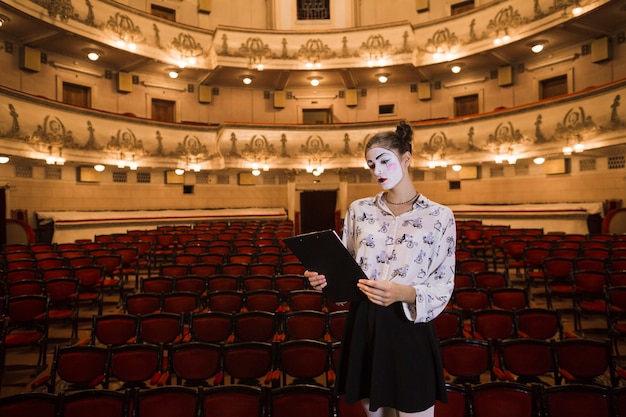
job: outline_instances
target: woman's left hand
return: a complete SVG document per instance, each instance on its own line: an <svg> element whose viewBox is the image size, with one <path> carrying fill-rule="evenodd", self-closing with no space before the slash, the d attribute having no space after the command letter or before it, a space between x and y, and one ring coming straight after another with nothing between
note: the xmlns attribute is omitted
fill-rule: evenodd
<svg viewBox="0 0 626 417"><path fill-rule="evenodd" d="M413 303L415 302L415 290L413 287L384 280L379 281L364 279L358 281L357 286L367 297L372 303L384 306L388 306L399 301Z"/></svg>

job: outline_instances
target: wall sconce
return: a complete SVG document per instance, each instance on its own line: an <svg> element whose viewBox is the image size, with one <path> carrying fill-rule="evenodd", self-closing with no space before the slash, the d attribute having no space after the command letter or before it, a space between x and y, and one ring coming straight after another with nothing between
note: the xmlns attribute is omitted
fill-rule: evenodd
<svg viewBox="0 0 626 417"><path fill-rule="evenodd" d="M58 155L59 156L54 156L53 154L53 150L52 146L49 146L48 151L49 149L49 154L50 155L45 158L46 162L46 164L51 165L64 165L64 164L66 160L62 156L62 148L59 148Z"/></svg>
<svg viewBox="0 0 626 417"><path fill-rule="evenodd" d="M255 163L252 164L252 169L251 171L252 175L257 176L259 176L261 172L260 167L259 169L259 164Z"/></svg>
<svg viewBox="0 0 626 417"><path fill-rule="evenodd" d="M380 73L375 75L380 83L385 83L389 80L390 74L386 73Z"/></svg>
<svg viewBox="0 0 626 417"><path fill-rule="evenodd" d="M548 41L546 40L537 40L527 44L530 48L533 53L538 53L542 51L548 43Z"/></svg>
<svg viewBox="0 0 626 417"><path fill-rule="evenodd" d="M570 155L575 152L576 153L584 152L585 146L580 135L576 135L576 142L574 145L570 145L570 143L569 138L566 143L562 150L564 155Z"/></svg>
<svg viewBox="0 0 626 417"><path fill-rule="evenodd" d="M496 155L494 158L495 163L500 164L506 161L511 165L512 165L516 164L517 158L512 148L510 148L507 153L501 154Z"/></svg>
<svg viewBox="0 0 626 417"><path fill-rule="evenodd" d="M310 82L311 86L315 87L319 86L320 82L323 78L324 77L314 76L312 77L307 77L307 78Z"/></svg>
<svg viewBox="0 0 626 417"><path fill-rule="evenodd" d="M185 172L185 170L181 168L176 168L178 169L174 169L176 170L174 171L176 175L180 176L184 174Z"/></svg>
<svg viewBox="0 0 626 417"><path fill-rule="evenodd" d="M98 164L94 165L94 170L98 172L103 172L105 170L105 166L101 164Z"/></svg>
<svg viewBox="0 0 626 417"><path fill-rule="evenodd" d="M255 77L251 75L245 75L241 77L242 79L243 84L248 85L250 85Z"/></svg>
<svg viewBox="0 0 626 417"><path fill-rule="evenodd" d="M10 18L4 15L0 14L0 27L1 27L5 24L9 23L10 22Z"/></svg>
<svg viewBox="0 0 626 417"><path fill-rule="evenodd" d="M103 55L102 51L95 49L83 49L82 51L86 54L87 58L91 61L96 61Z"/></svg>
<svg viewBox="0 0 626 417"><path fill-rule="evenodd" d="M545 162L545 158L543 157L537 157L533 159L533 162L537 165L541 165Z"/></svg>
<svg viewBox="0 0 626 417"><path fill-rule="evenodd" d="M313 162L309 161L309 163L306 168L306 172L309 173L313 174L315 176L319 176L323 173L325 169L322 164L321 161L316 163L315 159Z"/></svg>
<svg viewBox="0 0 626 417"><path fill-rule="evenodd" d="M510 37L506 32L506 30L504 35L500 37L496 37L493 41L493 44L496 46L502 45L503 44L509 42L511 38Z"/></svg>
<svg viewBox="0 0 626 417"><path fill-rule="evenodd" d="M432 169L439 167L445 168L448 164L446 160L444 155L441 155L438 160L434 159L432 159L428 162L428 166L431 170ZM435 158L436 155L432 157Z"/></svg>
<svg viewBox="0 0 626 417"><path fill-rule="evenodd" d="M456 172L460 172L462 170L462 166L458 164L456 164L452 166L452 170Z"/></svg>
<svg viewBox="0 0 626 417"><path fill-rule="evenodd" d="M457 74L461 72L462 68L464 65L464 63L459 63L455 64L452 64L450 67L451 72L455 74Z"/></svg>
<svg viewBox="0 0 626 417"><path fill-rule="evenodd" d="M172 79L177 79L180 73L180 70L175 68L171 68L167 69L169 77Z"/></svg>

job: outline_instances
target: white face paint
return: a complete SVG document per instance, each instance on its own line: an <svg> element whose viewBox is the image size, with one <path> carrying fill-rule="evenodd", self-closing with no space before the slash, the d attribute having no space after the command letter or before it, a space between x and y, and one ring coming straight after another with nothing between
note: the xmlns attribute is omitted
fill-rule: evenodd
<svg viewBox="0 0 626 417"><path fill-rule="evenodd" d="M393 188L399 183L403 176L402 165L397 155L392 151L384 148L374 147L369 150L366 154L367 164L373 174L377 179L378 182L385 191Z"/></svg>

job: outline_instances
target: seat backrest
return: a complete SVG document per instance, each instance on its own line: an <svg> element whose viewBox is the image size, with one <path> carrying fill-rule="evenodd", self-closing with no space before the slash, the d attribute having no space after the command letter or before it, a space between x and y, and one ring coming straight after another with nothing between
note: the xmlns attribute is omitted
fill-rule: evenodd
<svg viewBox="0 0 626 417"><path fill-rule="evenodd" d="M222 417L227 415L231 417L239 417L262 416L265 405L265 392L261 387L241 385L222 385L220 386L204 387L201 392L202 404L202 413L201 417Z"/></svg>
<svg viewBox="0 0 626 417"><path fill-rule="evenodd" d="M30 392L28 393L21 393L8 396L0 397L0 415L5 416L36 417L56 417L58 414L59 402L60 396L50 393Z"/></svg>
<svg viewBox="0 0 626 417"><path fill-rule="evenodd" d="M131 314L108 314L106 315L94 315L92 319L91 340L91 344L99 344L115 346L130 343L137 336L139 317Z"/></svg>
<svg viewBox="0 0 626 417"><path fill-rule="evenodd" d="M234 314L234 333L236 341L260 341L265 342L272 341L278 330L278 321L275 313L264 311L245 311Z"/></svg>
<svg viewBox="0 0 626 417"><path fill-rule="evenodd" d="M85 390L67 393L61 396L60 415L67 417L81 417L87 415L94 417L124 417L128 416L130 404L130 390L118 391L107 389L88 389Z"/></svg>
<svg viewBox="0 0 626 417"><path fill-rule="evenodd" d="M176 378L176 385L196 386L220 384L222 368L221 364L222 352L221 345L215 343L195 342L185 342L187 343L174 344L170 345L168 353L168 372ZM209 381L209 379L217 377L218 381Z"/></svg>
<svg viewBox="0 0 626 417"><path fill-rule="evenodd" d="M197 417L200 401L200 397L197 389L181 386L162 386L146 390L136 391L136 398L134 403L136 408L134 416L139 417L169 416L186 417Z"/></svg>
<svg viewBox="0 0 626 417"><path fill-rule="evenodd" d="M543 393L544 415L551 417L592 416L597 417L607 417L611 416L610 394L607 387L596 386L587 384L567 384L563 385L557 385L543 388Z"/></svg>
<svg viewBox="0 0 626 417"><path fill-rule="evenodd" d="M526 308L528 309L516 310L515 314L517 331L520 336L547 340L555 337L559 339L563 339L563 327L560 310L554 310L542 308Z"/></svg>
<svg viewBox="0 0 626 417"><path fill-rule="evenodd" d="M233 334L233 317L231 313L212 311L207 312L192 313L190 319L190 332L192 340L213 343L219 343L224 342Z"/></svg>
<svg viewBox="0 0 626 417"><path fill-rule="evenodd" d="M534 417L539 415L541 394L537 387L533 387L518 383L494 381L495 382L486 382L472 387L471 392L470 406L473 412L476 417L499 417L504 413L510 417Z"/></svg>

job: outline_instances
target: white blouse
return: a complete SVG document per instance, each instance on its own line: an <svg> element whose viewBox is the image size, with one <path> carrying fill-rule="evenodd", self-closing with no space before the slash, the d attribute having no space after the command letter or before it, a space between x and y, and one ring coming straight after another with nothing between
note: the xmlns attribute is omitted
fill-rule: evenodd
<svg viewBox="0 0 626 417"><path fill-rule="evenodd" d="M406 318L414 322L428 322L437 316L446 306L451 296L454 286L456 234L456 228L453 212L447 207L431 201L421 194L414 203L412 210L396 216L392 214L382 198L383 191L375 196L356 200L349 206L344 220L343 243L361 266L368 278L375 280L388 280L415 287L416 293L415 303L402 303Z"/></svg>

